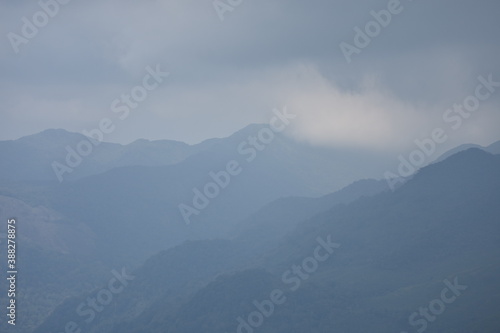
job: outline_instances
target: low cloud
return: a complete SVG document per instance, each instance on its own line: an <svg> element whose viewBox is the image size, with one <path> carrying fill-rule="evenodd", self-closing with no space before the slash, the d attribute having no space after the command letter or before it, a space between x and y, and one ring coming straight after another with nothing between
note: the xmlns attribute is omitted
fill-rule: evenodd
<svg viewBox="0 0 500 333"><path fill-rule="evenodd" d="M302 117L291 133L297 138L314 144L392 150L404 147L437 125L444 110L471 92L477 76L492 73L499 68L497 35L498 27L498 0L485 0L478 4L468 0L405 3L406 10L366 48L351 66L347 64L338 46L340 42L353 39L353 28L370 19L370 11L385 8L388 1L311 1L285 0L244 2L221 23L211 1L103 1L92 0L84 2L71 1L16 55L5 35L0 41L0 116L0 140L10 139L57 127L79 132L110 115L110 102L140 82L145 66L159 64L171 73L167 84L156 91L131 116L131 121L125 122L109 137L109 141L125 143L139 138L156 139L174 139L193 143L215 136L226 136L250 123L265 122L271 109L286 105ZM456 143L478 140L484 142L499 137L494 124L498 118L498 98L492 98L457 136ZM38 3L6 2L0 4L0 31L20 33L23 15L28 17L40 9Z"/></svg>

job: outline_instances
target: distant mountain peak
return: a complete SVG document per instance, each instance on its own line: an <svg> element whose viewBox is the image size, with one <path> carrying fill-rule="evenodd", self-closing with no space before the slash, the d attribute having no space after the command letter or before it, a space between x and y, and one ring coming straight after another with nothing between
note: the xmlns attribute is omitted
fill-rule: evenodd
<svg viewBox="0 0 500 333"><path fill-rule="evenodd" d="M452 183L461 182L467 185L472 175L479 174L485 178L494 174L498 164L498 156L487 152L479 148L470 148L456 153L442 161L430 165L420 169L415 176L399 189L403 191L413 188L417 186L423 189L429 188L431 185L447 193L447 189ZM434 186L440 183L440 186Z"/></svg>
<svg viewBox="0 0 500 333"><path fill-rule="evenodd" d="M471 160L473 157L478 158L488 158L492 156L492 154L486 151L479 147L472 147L456 153L450 156L447 160L446 160L442 162L451 161L458 161Z"/></svg>
<svg viewBox="0 0 500 333"><path fill-rule="evenodd" d="M84 135L79 133L73 132L68 131L64 129L47 129L37 133L19 138L18 140L24 140L32 138L51 138L58 139L77 136L80 137L84 137Z"/></svg>
<svg viewBox="0 0 500 333"><path fill-rule="evenodd" d="M48 129L41 132L34 134L22 137L15 141L37 147L45 147L49 144L58 144L62 143L67 142L86 139L87 137L82 134L68 131L63 129Z"/></svg>
<svg viewBox="0 0 500 333"><path fill-rule="evenodd" d="M500 152L500 141L497 141L487 146L483 146L476 144L463 144L449 150L444 153L434 160L433 163L441 162L453 155L457 154L457 153L465 151L472 148L476 148L493 154L499 154Z"/></svg>

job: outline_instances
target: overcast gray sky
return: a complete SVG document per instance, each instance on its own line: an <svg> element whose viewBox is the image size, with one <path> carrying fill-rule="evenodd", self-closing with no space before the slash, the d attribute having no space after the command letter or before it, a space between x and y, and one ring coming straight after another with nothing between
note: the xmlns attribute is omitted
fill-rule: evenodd
<svg viewBox="0 0 500 333"><path fill-rule="evenodd" d="M23 17L45 23L39 2L4 0L0 2L0 140L14 139L50 128L62 128L76 132L96 128L103 117L112 119L117 129L105 137L105 141L126 143L139 139L172 139L193 143L209 138L226 136L249 124L267 122L274 108L286 108L297 116L291 131L298 138L317 144L344 146L359 146L377 149L408 149L415 138L427 136L433 128L447 126L441 118L447 109L475 92L479 74L500 81L500 2L496 0L401 0L400 14L393 14L390 23L347 63L339 45L344 42L354 45L355 27L365 28L366 23L374 19L369 12L387 9L389 0L302 0L244 0L237 6L238 0L220 0L232 9L224 12L221 20L212 0L142 0L73 0L59 8L27 43L17 43L18 53L14 51L11 32L23 37ZM447 146L468 142L487 144L500 139L500 89L481 104L479 110L463 121L462 127L453 132ZM157 64L170 74L158 88L149 92L147 98L122 121L111 109L112 102L142 82L148 66L155 68Z"/></svg>

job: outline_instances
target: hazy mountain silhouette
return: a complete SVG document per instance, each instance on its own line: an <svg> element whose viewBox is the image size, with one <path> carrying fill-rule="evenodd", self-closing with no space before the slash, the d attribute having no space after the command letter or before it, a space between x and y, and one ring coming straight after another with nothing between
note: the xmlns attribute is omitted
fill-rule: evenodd
<svg viewBox="0 0 500 333"><path fill-rule="evenodd" d="M439 162L442 161L451 156L462 151L469 150L467 149L475 148L483 150L492 154L500 154L500 141L491 144L485 147L479 145L473 144L468 144L460 145L454 148L449 150L437 158L435 162Z"/></svg>
<svg viewBox="0 0 500 333"><path fill-rule="evenodd" d="M500 252L499 232L500 157L477 149L469 149L423 169L414 177L394 192L389 191L361 198L348 204L336 205L298 224L294 231L264 254L252 259L253 252L241 242L193 242L175 248L152 258L134 273L151 282L133 284L117 303L128 308L141 304L141 297L148 298L154 289L158 291L156 299L148 302L147 310L126 319L119 309L103 315L91 332L236 332L239 316L245 320L256 308L252 302L267 300L272 290L280 289L287 299L283 304L275 305L273 311L255 331L273 332L390 331L413 331L424 326L421 314L419 324L409 325L409 315L440 297L446 281L466 286L465 290L456 290L460 295L436 318L425 322L427 332L495 332L499 324L497 314L500 307L500 299L495 293L499 268L496 262ZM317 237L341 244L326 261L322 262L305 279L283 280L283 273L312 256L318 244ZM215 268L198 280L192 273L189 286L179 286L174 297L167 290L179 270L176 265L185 265L203 260L203 265L193 265L192 269ZM67 321L62 309L67 308L63 304L37 332L44 333L55 323ZM278 218L288 219L289 215L279 209L279 201L263 209L257 216L265 216L269 211ZM283 210L301 209L300 205L282 205ZM217 249L218 253L206 256L206 246ZM280 200L298 203L300 198Z"/></svg>
<svg viewBox="0 0 500 333"><path fill-rule="evenodd" d="M110 271L119 267L136 267L160 251L167 250L170 262L188 264L204 246L232 253L231 260L200 271L202 277L182 275L185 285L151 283L149 296L139 296L143 286L129 290L136 296L123 296L122 310L104 314L96 329L108 330L116 322L126 323L124 330L132 327L122 311L133 311L139 329L154 319L158 327L170 327L167 323L180 315L179 300L187 306L195 292L221 274L241 269L240 278L245 280L245 269L252 268L272 281L280 280L276 270L293 258L298 258L301 250L314 239L311 233L327 227L318 221L326 219L355 221L334 232L345 237L344 242L359 243L359 254L353 250L346 273L368 263L377 269L389 270L401 267L409 260L428 262L425 255L415 257L414 250L444 235L429 233L419 234L423 221L456 219L468 226L462 219L484 208L480 215L487 214L490 201L498 198L497 193L486 194L499 176L478 166L481 162L488 168L493 157L476 149L464 151L469 145L458 147L443 155L439 162L425 168L394 193L388 192L385 180L355 180L382 175L392 159L377 153L316 147L279 135L261 151L255 149L255 159L248 163L249 154L238 153L238 147L266 126L257 124L249 126L226 138L208 140L196 145L164 140L158 141L138 140L128 145L101 142L61 184L56 180L51 164L54 160L64 161L67 146L75 147L87 137L62 130L49 130L13 141L0 141L0 153L10 157L0 161L0 215L7 220L14 213L23 223L21 255L31 258L20 264L26 274L19 279L25 286L26 294L18 300L29 319L23 329L30 330L42 322L51 311L66 298L82 295L106 282ZM226 170L229 161L237 161L242 170L203 208L186 223L179 209L180 204L194 206L195 189L202 191L205 185L216 180L210 174ZM467 196L474 196L470 210L456 216L455 200L444 200L462 192ZM421 215L431 197L438 206ZM500 146L499 142L482 149L497 154ZM46 324L57 323L62 316L58 310ZM377 221L375 229L362 229L369 219ZM174 329L187 332L195 327L184 328L179 320ZM395 224L395 216L415 224ZM224 288L222 281L231 281L231 275L222 277L217 288ZM192 254L184 257L178 251L176 245ZM227 237L231 242L205 241ZM381 211L391 211L389 218L383 219ZM161 254L152 258L161 266ZM415 240L409 239L410 231L419 236ZM387 240L388 235L399 235L397 239ZM387 250L388 245L396 246L397 251ZM141 304L141 311L133 305L137 301ZM388 242L378 244L374 237ZM201 240L183 245L186 240ZM173 273L166 268L163 276ZM185 313L181 318L187 318L193 314ZM33 297L40 301L28 303ZM210 265L210 257L203 260ZM315 292L322 293L321 285ZM488 236L496 235L492 229ZM366 270L362 275L374 273ZM459 251L451 247L448 251Z"/></svg>
<svg viewBox="0 0 500 333"><path fill-rule="evenodd" d="M0 160L0 181L50 181L59 182L52 166L54 161L67 166L66 159L70 151L78 153L78 143L83 142L97 142L92 145L92 152L87 156L82 156L81 163L69 173L63 173L63 181L78 179L87 176L101 173L116 167L138 165L168 165L176 163L197 152L196 148L180 142L165 140L156 141L138 140L128 145L123 145L105 142L93 141L84 135L70 132L60 129L50 129L37 134L24 137L17 140L5 141L0 141L0 156L8 156L9 158Z"/></svg>

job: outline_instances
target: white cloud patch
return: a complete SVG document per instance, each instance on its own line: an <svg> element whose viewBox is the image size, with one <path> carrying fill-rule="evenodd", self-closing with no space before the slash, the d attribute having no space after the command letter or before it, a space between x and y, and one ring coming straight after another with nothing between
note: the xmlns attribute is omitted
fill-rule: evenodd
<svg viewBox="0 0 500 333"><path fill-rule="evenodd" d="M374 78L366 78L361 87L355 91L348 91L341 89L326 79L312 66L300 66L297 70L296 81L288 81L281 92L282 100L289 108L293 112L299 116L291 128L294 137L314 144L347 147L359 147L377 149L391 149L405 147L411 142L411 138L418 134L419 128L424 128L431 118L428 113L400 100L382 87Z"/></svg>

